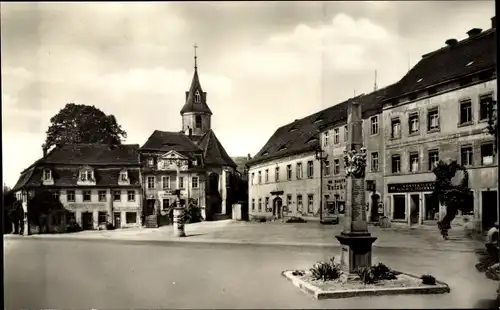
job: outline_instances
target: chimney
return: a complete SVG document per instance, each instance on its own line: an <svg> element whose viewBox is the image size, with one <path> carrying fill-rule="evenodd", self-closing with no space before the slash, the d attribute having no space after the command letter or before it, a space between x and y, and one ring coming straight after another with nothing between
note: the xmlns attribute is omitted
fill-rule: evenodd
<svg viewBox="0 0 500 310"><path fill-rule="evenodd" d="M47 149L44 147L42 147L43 155L44 158L47 154Z"/></svg>
<svg viewBox="0 0 500 310"><path fill-rule="evenodd" d="M491 26L492 28L496 28L496 16L495 16L491 18Z"/></svg>
<svg viewBox="0 0 500 310"><path fill-rule="evenodd" d="M457 44L459 42L456 39L452 38L447 40L446 39L445 44L449 46L453 46Z"/></svg>
<svg viewBox="0 0 500 310"><path fill-rule="evenodd" d="M474 28L470 30L467 33L469 37L473 37L481 33L482 31L482 29L478 28Z"/></svg>
<svg viewBox="0 0 500 310"><path fill-rule="evenodd" d="M251 156L249 152L247 155L247 160L250 160L251 158Z"/></svg>
<svg viewBox="0 0 500 310"><path fill-rule="evenodd" d="M190 139L192 136L192 129L190 128L188 128L188 135Z"/></svg>

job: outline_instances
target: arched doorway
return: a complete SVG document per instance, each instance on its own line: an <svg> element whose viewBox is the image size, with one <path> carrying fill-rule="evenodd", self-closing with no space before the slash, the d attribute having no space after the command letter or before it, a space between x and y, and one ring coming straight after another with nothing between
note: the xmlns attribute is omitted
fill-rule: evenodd
<svg viewBox="0 0 500 310"><path fill-rule="evenodd" d="M380 195L379 195L376 193L375 193L370 196L371 198L371 205L370 220L373 222L378 222L379 220L378 206L380 201Z"/></svg>
<svg viewBox="0 0 500 310"><path fill-rule="evenodd" d="M212 214L220 214L222 211L222 203L219 191L219 176L217 173L213 172L209 174L208 179L208 191L209 201L208 201L211 215Z"/></svg>
<svg viewBox="0 0 500 310"><path fill-rule="evenodd" d="M282 199L279 197L277 197L273 199L273 217L277 217L279 219L283 218L282 217Z"/></svg>
<svg viewBox="0 0 500 310"><path fill-rule="evenodd" d="M208 190L209 194L214 194L219 193L219 175L216 173L210 173L208 179Z"/></svg>

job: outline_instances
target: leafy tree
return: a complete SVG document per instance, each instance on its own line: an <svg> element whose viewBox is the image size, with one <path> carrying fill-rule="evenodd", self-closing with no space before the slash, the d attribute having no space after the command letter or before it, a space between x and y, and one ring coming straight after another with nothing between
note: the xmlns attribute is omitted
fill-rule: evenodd
<svg viewBox="0 0 500 310"><path fill-rule="evenodd" d="M55 197L52 192L44 188L42 188L35 191L33 197L28 200L28 215L30 223L34 223L40 227L47 225L46 218L51 212L56 211L66 211L66 210L60 200Z"/></svg>
<svg viewBox="0 0 500 310"><path fill-rule="evenodd" d="M47 136L45 142L42 146L44 151L48 151L52 146L58 145L82 143L98 143L121 144L123 138L127 137L126 133L117 122L113 115L107 115L99 109L94 106L81 105L69 103L50 119L50 125L47 132Z"/></svg>
<svg viewBox="0 0 500 310"><path fill-rule="evenodd" d="M14 220L15 213L14 211L16 206L16 204L15 206L16 198L14 194L11 190L10 188L5 185L4 184L3 193L3 211L4 229L4 233L10 233L12 230L12 223L14 223L15 218Z"/></svg>
<svg viewBox="0 0 500 310"><path fill-rule="evenodd" d="M468 184L469 175L466 169L455 161L451 161L447 163L440 161L433 170L436 177L434 184L434 190L433 194L437 197L441 205L446 206L446 215L439 224L441 230L445 235L452 221L455 217L458 210L465 211L470 211L464 209L468 207L468 203L471 193Z"/></svg>
<svg viewBox="0 0 500 310"><path fill-rule="evenodd" d="M498 125L497 120L498 118L496 101L491 100L488 104L487 106L488 116L488 124L487 128L489 133L494 136L494 151L496 154L497 150L497 141L498 129L497 131Z"/></svg>

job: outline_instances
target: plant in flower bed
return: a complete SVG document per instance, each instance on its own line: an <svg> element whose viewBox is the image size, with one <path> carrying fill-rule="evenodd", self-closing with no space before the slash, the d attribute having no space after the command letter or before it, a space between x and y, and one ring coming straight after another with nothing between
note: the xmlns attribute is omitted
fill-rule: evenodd
<svg viewBox="0 0 500 310"><path fill-rule="evenodd" d="M312 280L320 280L325 281L337 279L339 278L342 272L339 264L335 263L333 256L328 262L319 262L313 265L314 266L310 269L311 275Z"/></svg>
<svg viewBox="0 0 500 310"><path fill-rule="evenodd" d="M397 272L392 270L383 263L379 263L376 265L372 266L368 268L368 267L359 268L357 271L358 276L359 276L361 281L366 284L372 284L377 282L381 280L397 280Z"/></svg>
<svg viewBox="0 0 500 310"><path fill-rule="evenodd" d="M436 285L436 278L429 274L426 274L421 276L422 282L423 284L430 285Z"/></svg>

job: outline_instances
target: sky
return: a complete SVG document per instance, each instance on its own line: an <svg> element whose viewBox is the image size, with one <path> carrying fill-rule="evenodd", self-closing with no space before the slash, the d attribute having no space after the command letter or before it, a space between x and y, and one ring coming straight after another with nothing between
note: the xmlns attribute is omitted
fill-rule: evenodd
<svg viewBox="0 0 500 310"><path fill-rule="evenodd" d="M207 92L207 102L213 113L212 128L230 156L255 155L278 127L343 101L355 95L373 91L376 71L378 88L395 83L426 53L444 46L448 38L464 39L471 28L489 29L495 12L494 1L404 1L268 2L154 2L20 3L1 3L2 158L4 183L12 187L18 179L20 172L42 156L42 148L50 118L69 102L96 106L107 114L113 114L129 135L124 142L143 145L154 130L181 131L181 109L193 75L193 44L198 44L198 69L203 90Z"/></svg>

